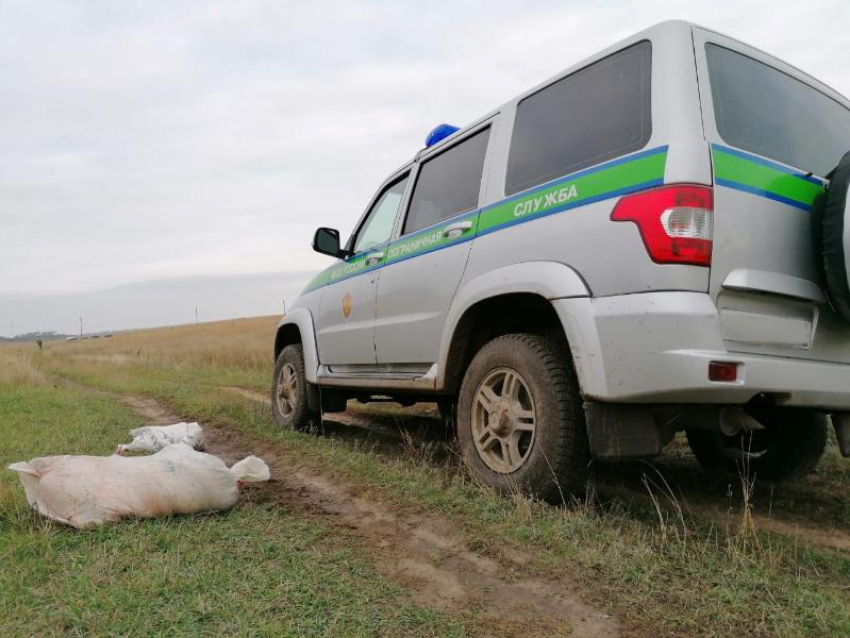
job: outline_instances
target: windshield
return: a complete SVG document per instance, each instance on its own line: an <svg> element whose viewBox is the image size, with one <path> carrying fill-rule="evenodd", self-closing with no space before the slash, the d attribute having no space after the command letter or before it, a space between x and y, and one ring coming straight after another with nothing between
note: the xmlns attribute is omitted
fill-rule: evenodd
<svg viewBox="0 0 850 638"><path fill-rule="evenodd" d="M724 141L729 145L758 154L824 177L836 166L843 155L850 150L850 111L836 101L812 87L776 69L737 52L712 44L706 44L706 51L717 129Z"/></svg>

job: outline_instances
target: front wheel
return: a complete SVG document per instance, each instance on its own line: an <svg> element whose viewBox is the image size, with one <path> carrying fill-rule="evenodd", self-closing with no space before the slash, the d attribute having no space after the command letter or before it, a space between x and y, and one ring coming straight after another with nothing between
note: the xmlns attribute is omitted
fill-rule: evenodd
<svg viewBox="0 0 850 638"><path fill-rule="evenodd" d="M302 345L294 344L285 347L280 354L275 365L272 388L272 411L276 423L284 428L300 430L308 429L314 421L319 418L319 414L310 409L308 398L308 394L312 389L306 380Z"/></svg>
<svg viewBox="0 0 850 638"><path fill-rule="evenodd" d="M688 443L696 458L706 469L730 472L747 472L771 482L791 481L802 478L816 467L824 451L827 439L827 422L825 416L814 411L789 408L772 408L753 415L765 428L729 436L716 432L701 430L686 430Z"/></svg>
<svg viewBox="0 0 850 638"><path fill-rule="evenodd" d="M491 340L476 354L463 379L457 411L458 436L464 459L475 475L502 494L522 492L554 503L585 489L590 458L583 407L576 378L565 348L539 336L528 334L511 334Z"/></svg>

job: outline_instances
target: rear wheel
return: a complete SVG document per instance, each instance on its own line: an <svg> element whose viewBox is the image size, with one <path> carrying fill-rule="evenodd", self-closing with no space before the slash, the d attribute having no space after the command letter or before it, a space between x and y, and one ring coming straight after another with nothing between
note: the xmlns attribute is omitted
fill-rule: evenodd
<svg viewBox="0 0 850 638"><path fill-rule="evenodd" d="M584 490L588 474L589 453L583 409L577 382L565 349L539 336L528 334L511 334L490 341L477 353L466 372L461 388L457 413L458 437L464 458L474 474L502 494L521 492L554 502Z"/></svg>
<svg viewBox="0 0 850 638"><path fill-rule="evenodd" d="M791 481L802 478L816 467L824 451L827 438L827 420L822 414L808 410L788 408L772 408L753 415L765 428L730 436L720 433L701 430L688 430L686 434L691 448L698 461L707 469L729 472L747 472L771 482Z"/></svg>
<svg viewBox="0 0 850 638"><path fill-rule="evenodd" d="M279 356L275 366L272 387L272 410L274 418L277 424L285 428L300 430L309 428L311 424L319 419L319 414L309 408L308 393L314 389L306 382L302 345L294 344L285 347Z"/></svg>

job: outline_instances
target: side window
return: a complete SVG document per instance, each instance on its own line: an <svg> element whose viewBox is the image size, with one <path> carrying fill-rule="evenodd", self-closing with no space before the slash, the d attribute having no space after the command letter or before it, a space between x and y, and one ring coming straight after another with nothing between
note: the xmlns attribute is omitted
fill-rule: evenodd
<svg viewBox="0 0 850 638"><path fill-rule="evenodd" d="M644 41L614 54L560 80L521 101L517 108L507 172L506 193L512 194L592 165L638 150L646 145L651 135L650 88L651 66L651 43Z"/></svg>
<svg viewBox="0 0 850 638"><path fill-rule="evenodd" d="M409 175L405 175L384 190L372 207L367 217L359 229L353 248L353 253L359 253L368 250L389 240L395 223L396 217L405 189Z"/></svg>
<svg viewBox="0 0 850 638"><path fill-rule="evenodd" d="M713 98L717 131L726 143L820 175L826 175L839 161L850 145L850 110L813 87L774 68L740 53L712 44L706 44L706 51L709 75Z"/></svg>
<svg viewBox="0 0 850 638"><path fill-rule="evenodd" d="M466 139L422 164L414 189L403 233L407 234L439 222L445 219L477 207L485 155L489 134L489 128Z"/></svg>

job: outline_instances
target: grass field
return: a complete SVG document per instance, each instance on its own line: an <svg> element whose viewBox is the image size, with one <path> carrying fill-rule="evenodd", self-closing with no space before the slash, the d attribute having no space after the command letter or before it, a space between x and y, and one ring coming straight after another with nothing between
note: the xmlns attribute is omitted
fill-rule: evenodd
<svg viewBox="0 0 850 638"><path fill-rule="evenodd" d="M0 558L13 568L0 571L0 635L112 633L234 633L242 635L468 635L811 636L850 635L850 468L831 447L817 472L797 485L774 488L756 483L750 492L735 477L706 479L680 443L654 464L596 467L596 498L562 508L498 497L479 487L458 466L452 444L441 442L432 410L352 407L347 415L330 415L323 437L277 430L266 406L228 388L268 392L274 317L132 333L101 340L46 344L43 353L31 348L0 348L0 459L4 464L47 453L108 453L142 418L120 401L128 395L148 397L246 448L273 458L282 483L269 492L251 492L228 514L120 524L82 534L43 522L28 510L14 474L6 471L0 481ZM526 609L509 607L510 600L537 587ZM409 538L427 539L423 528L443 534L424 549ZM465 552L479 558L459 563Z"/></svg>
<svg viewBox="0 0 850 638"><path fill-rule="evenodd" d="M462 620L399 599L400 589L377 574L352 543L343 543L317 520L306 520L269 503L248 500L226 514L139 522L131 521L91 531L77 532L40 520L28 509L14 474L4 471L0 487L0 636L65 635L237 634L242 635L358 635L435 636L464 634ZM64 385L47 383L25 356L0 353L0 410L1 464L53 453L106 454L127 437L126 430L139 424L138 416L112 399Z"/></svg>

